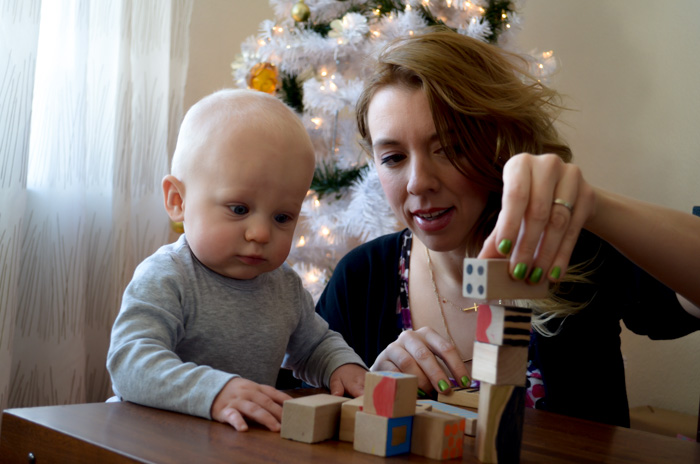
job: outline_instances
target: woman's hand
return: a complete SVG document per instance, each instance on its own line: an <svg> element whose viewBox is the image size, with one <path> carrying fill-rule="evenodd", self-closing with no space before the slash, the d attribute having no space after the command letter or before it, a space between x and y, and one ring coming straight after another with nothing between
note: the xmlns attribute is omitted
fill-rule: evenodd
<svg viewBox="0 0 700 464"><path fill-rule="evenodd" d="M431 328L425 327L416 330L407 330L402 332L396 341L390 344L377 358L370 371L396 371L416 375L418 379L418 387L425 392L429 392L434 389L442 392L450 390L451 385L448 378L460 379L456 381L464 386L469 386L468 373L455 346ZM449 370L447 374L437 358L443 361Z"/></svg>
<svg viewBox="0 0 700 464"><path fill-rule="evenodd" d="M518 279L527 279L535 283L545 277L552 281L560 280L567 268L572 252L582 228L593 215L596 208L596 195L594 189L586 182L577 166L565 163L557 155L539 155L521 154L513 157L505 163L503 174L504 186L501 211L494 229L485 242L478 258L510 257L512 275Z"/></svg>

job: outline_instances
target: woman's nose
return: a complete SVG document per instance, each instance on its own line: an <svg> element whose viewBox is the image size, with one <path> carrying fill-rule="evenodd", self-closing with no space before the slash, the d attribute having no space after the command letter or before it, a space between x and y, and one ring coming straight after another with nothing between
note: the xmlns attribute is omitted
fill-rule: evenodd
<svg viewBox="0 0 700 464"><path fill-rule="evenodd" d="M429 191L433 191L439 189L439 179L436 174L434 163L426 156L419 155L412 157L409 170L409 177L407 187L408 194L419 195Z"/></svg>

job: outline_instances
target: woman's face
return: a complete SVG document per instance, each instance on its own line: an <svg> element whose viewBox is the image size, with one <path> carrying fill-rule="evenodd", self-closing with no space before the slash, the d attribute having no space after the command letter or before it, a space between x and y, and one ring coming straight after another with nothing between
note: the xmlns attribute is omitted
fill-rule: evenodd
<svg viewBox="0 0 700 464"><path fill-rule="evenodd" d="M372 142L373 155L383 189L394 212L428 248L435 251L466 250L466 240L487 202L488 194L460 173L449 161L439 140L426 97L421 90L411 89L400 86L389 86L378 91L372 99L368 108L367 122Z"/></svg>

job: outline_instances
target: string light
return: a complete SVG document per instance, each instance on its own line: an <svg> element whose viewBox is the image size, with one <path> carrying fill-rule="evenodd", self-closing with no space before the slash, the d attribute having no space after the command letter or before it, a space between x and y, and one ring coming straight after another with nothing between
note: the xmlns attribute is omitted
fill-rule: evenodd
<svg viewBox="0 0 700 464"><path fill-rule="evenodd" d="M314 269L307 272L305 276L306 280L310 283L315 283L319 281L320 279L320 273L318 270Z"/></svg>
<svg viewBox="0 0 700 464"><path fill-rule="evenodd" d="M302 234L299 239L296 246L299 247L304 247L306 243L305 237Z"/></svg>

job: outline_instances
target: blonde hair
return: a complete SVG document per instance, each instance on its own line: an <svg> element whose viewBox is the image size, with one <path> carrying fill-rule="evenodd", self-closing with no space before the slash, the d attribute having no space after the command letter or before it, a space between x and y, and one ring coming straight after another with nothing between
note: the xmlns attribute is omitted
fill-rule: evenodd
<svg viewBox="0 0 700 464"><path fill-rule="evenodd" d="M425 33L395 40L380 53L356 105L356 118L364 149L371 154L372 141L367 119L370 104L377 91L389 86L401 86L422 91L427 98L439 139L451 163L465 176L488 192L487 204L476 223L467 244L467 252L473 256L480 250L487 236L494 228L501 205L503 189L503 166L514 155L525 152L534 154L551 153L558 155L565 163L572 159L571 151L553 125L562 109L559 94L543 85L527 71L527 62L523 57L444 28L431 28ZM564 305L554 298L549 302L538 302L535 306L545 308L548 314L570 314L581 309L575 304ZM571 279L586 278L581 274Z"/></svg>

